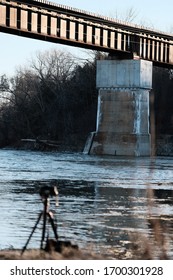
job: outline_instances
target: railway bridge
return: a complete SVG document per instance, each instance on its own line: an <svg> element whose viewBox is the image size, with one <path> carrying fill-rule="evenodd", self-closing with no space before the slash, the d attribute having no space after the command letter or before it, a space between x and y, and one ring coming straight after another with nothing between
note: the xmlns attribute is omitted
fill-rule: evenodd
<svg viewBox="0 0 173 280"><path fill-rule="evenodd" d="M98 61L97 70L97 87L99 91L97 121L97 125L96 132L92 133L85 148L85 152L95 154L104 154L144 156L150 155L151 151L150 134L149 111L149 96L152 85L152 73L153 65L170 68L173 68L173 36L169 34L114 19L47 1L41 0L0 0L0 32L46 41L101 51L107 52L111 55L109 60Z"/></svg>

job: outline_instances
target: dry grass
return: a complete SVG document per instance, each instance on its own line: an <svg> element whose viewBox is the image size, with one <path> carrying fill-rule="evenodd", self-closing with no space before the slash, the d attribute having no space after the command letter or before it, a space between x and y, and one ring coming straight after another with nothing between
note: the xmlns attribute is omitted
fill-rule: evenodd
<svg viewBox="0 0 173 280"><path fill-rule="evenodd" d="M101 259L100 256L90 253L83 252L83 251L66 248L67 249L64 249L62 253L60 253L53 251L47 252L43 250L37 249L29 249L24 252L25 253L21 255L21 250L4 250L0 251L0 260L86 260Z"/></svg>

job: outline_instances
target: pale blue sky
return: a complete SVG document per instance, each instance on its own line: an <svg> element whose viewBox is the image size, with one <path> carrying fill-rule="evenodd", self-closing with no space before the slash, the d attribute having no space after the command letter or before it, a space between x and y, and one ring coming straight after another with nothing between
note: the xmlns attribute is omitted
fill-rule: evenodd
<svg viewBox="0 0 173 280"><path fill-rule="evenodd" d="M173 12L173 0L146 0L142 1L138 0L82 0L53 0L53 2L77 8L107 16L113 17L117 17L117 15L119 19L124 19L128 10L132 7L135 12L136 16L134 23L142 24L143 25L152 27L152 28L168 32L172 29L173 31L173 20L172 16ZM77 55L79 54L85 57L86 53L82 50L75 48L66 47L62 45L49 43L42 41L35 40L14 36L8 34L0 33L0 76L4 73L11 76L20 65L27 65L31 57L38 51L42 51L47 50L53 48L64 49L73 52Z"/></svg>

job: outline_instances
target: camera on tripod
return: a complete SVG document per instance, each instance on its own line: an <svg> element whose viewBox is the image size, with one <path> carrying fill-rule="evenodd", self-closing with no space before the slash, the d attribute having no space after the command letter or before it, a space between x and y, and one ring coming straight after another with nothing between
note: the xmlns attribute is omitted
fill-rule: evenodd
<svg viewBox="0 0 173 280"><path fill-rule="evenodd" d="M54 217L52 212L50 211L49 210L49 197L55 197L56 199L56 206L58 205L57 201L58 195L58 190L56 186L43 186L45 187L41 187L39 193L41 197L43 204L43 210L39 215L37 220L33 228L25 245L22 250L21 254L23 254L25 251L29 242L37 227L42 217L43 223L41 240L40 249L44 249L45 251L49 251L53 244L53 246L55 251L61 253L64 247L76 249L78 250L78 246L77 245L73 245L70 241L64 241L58 240L57 226L54 221ZM49 239L49 231L48 233L47 223L49 223L50 224L54 234L54 239ZM46 234L47 232L47 236L46 238Z"/></svg>
<svg viewBox="0 0 173 280"><path fill-rule="evenodd" d="M58 190L56 186L43 186L45 187L41 187L39 193L42 199L43 205L43 210L38 217L38 218L34 227L33 228L31 233L24 247L23 246L22 254L23 254L27 247L27 246L41 219L42 217L43 219L43 225L41 242L40 249L43 249L43 246L45 242L46 236L46 231L47 221L51 226L54 233L55 239L57 242L58 240L57 227L54 221L53 213L50 211L49 210L49 197L55 197L56 199L56 206L58 206L58 202L57 200L58 194Z"/></svg>
<svg viewBox="0 0 173 280"><path fill-rule="evenodd" d="M47 198L50 196L54 197L53 196L57 197L58 195L58 190L56 186L49 187L45 186L40 188L40 192L39 193L42 198Z"/></svg>

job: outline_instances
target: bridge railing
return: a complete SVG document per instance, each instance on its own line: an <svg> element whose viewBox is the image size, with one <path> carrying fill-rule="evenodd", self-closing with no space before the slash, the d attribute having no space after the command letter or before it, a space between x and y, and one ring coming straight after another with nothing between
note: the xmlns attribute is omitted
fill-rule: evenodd
<svg viewBox="0 0 173 280"><path fill-rule="evenodd" d="M28 1L0 0L0 31L13 34L59 43L108 52L114 55L121 54L125 57L134 55L147 60L150 60L158 64L173 65L173 35L163 33L159 33L145 29L142 29L136 26L122 24L116 21L110 21L104 17L98 17L93 14L86 13L77 9L70 8L63 5L58 5L44 0Z"/></svg>

